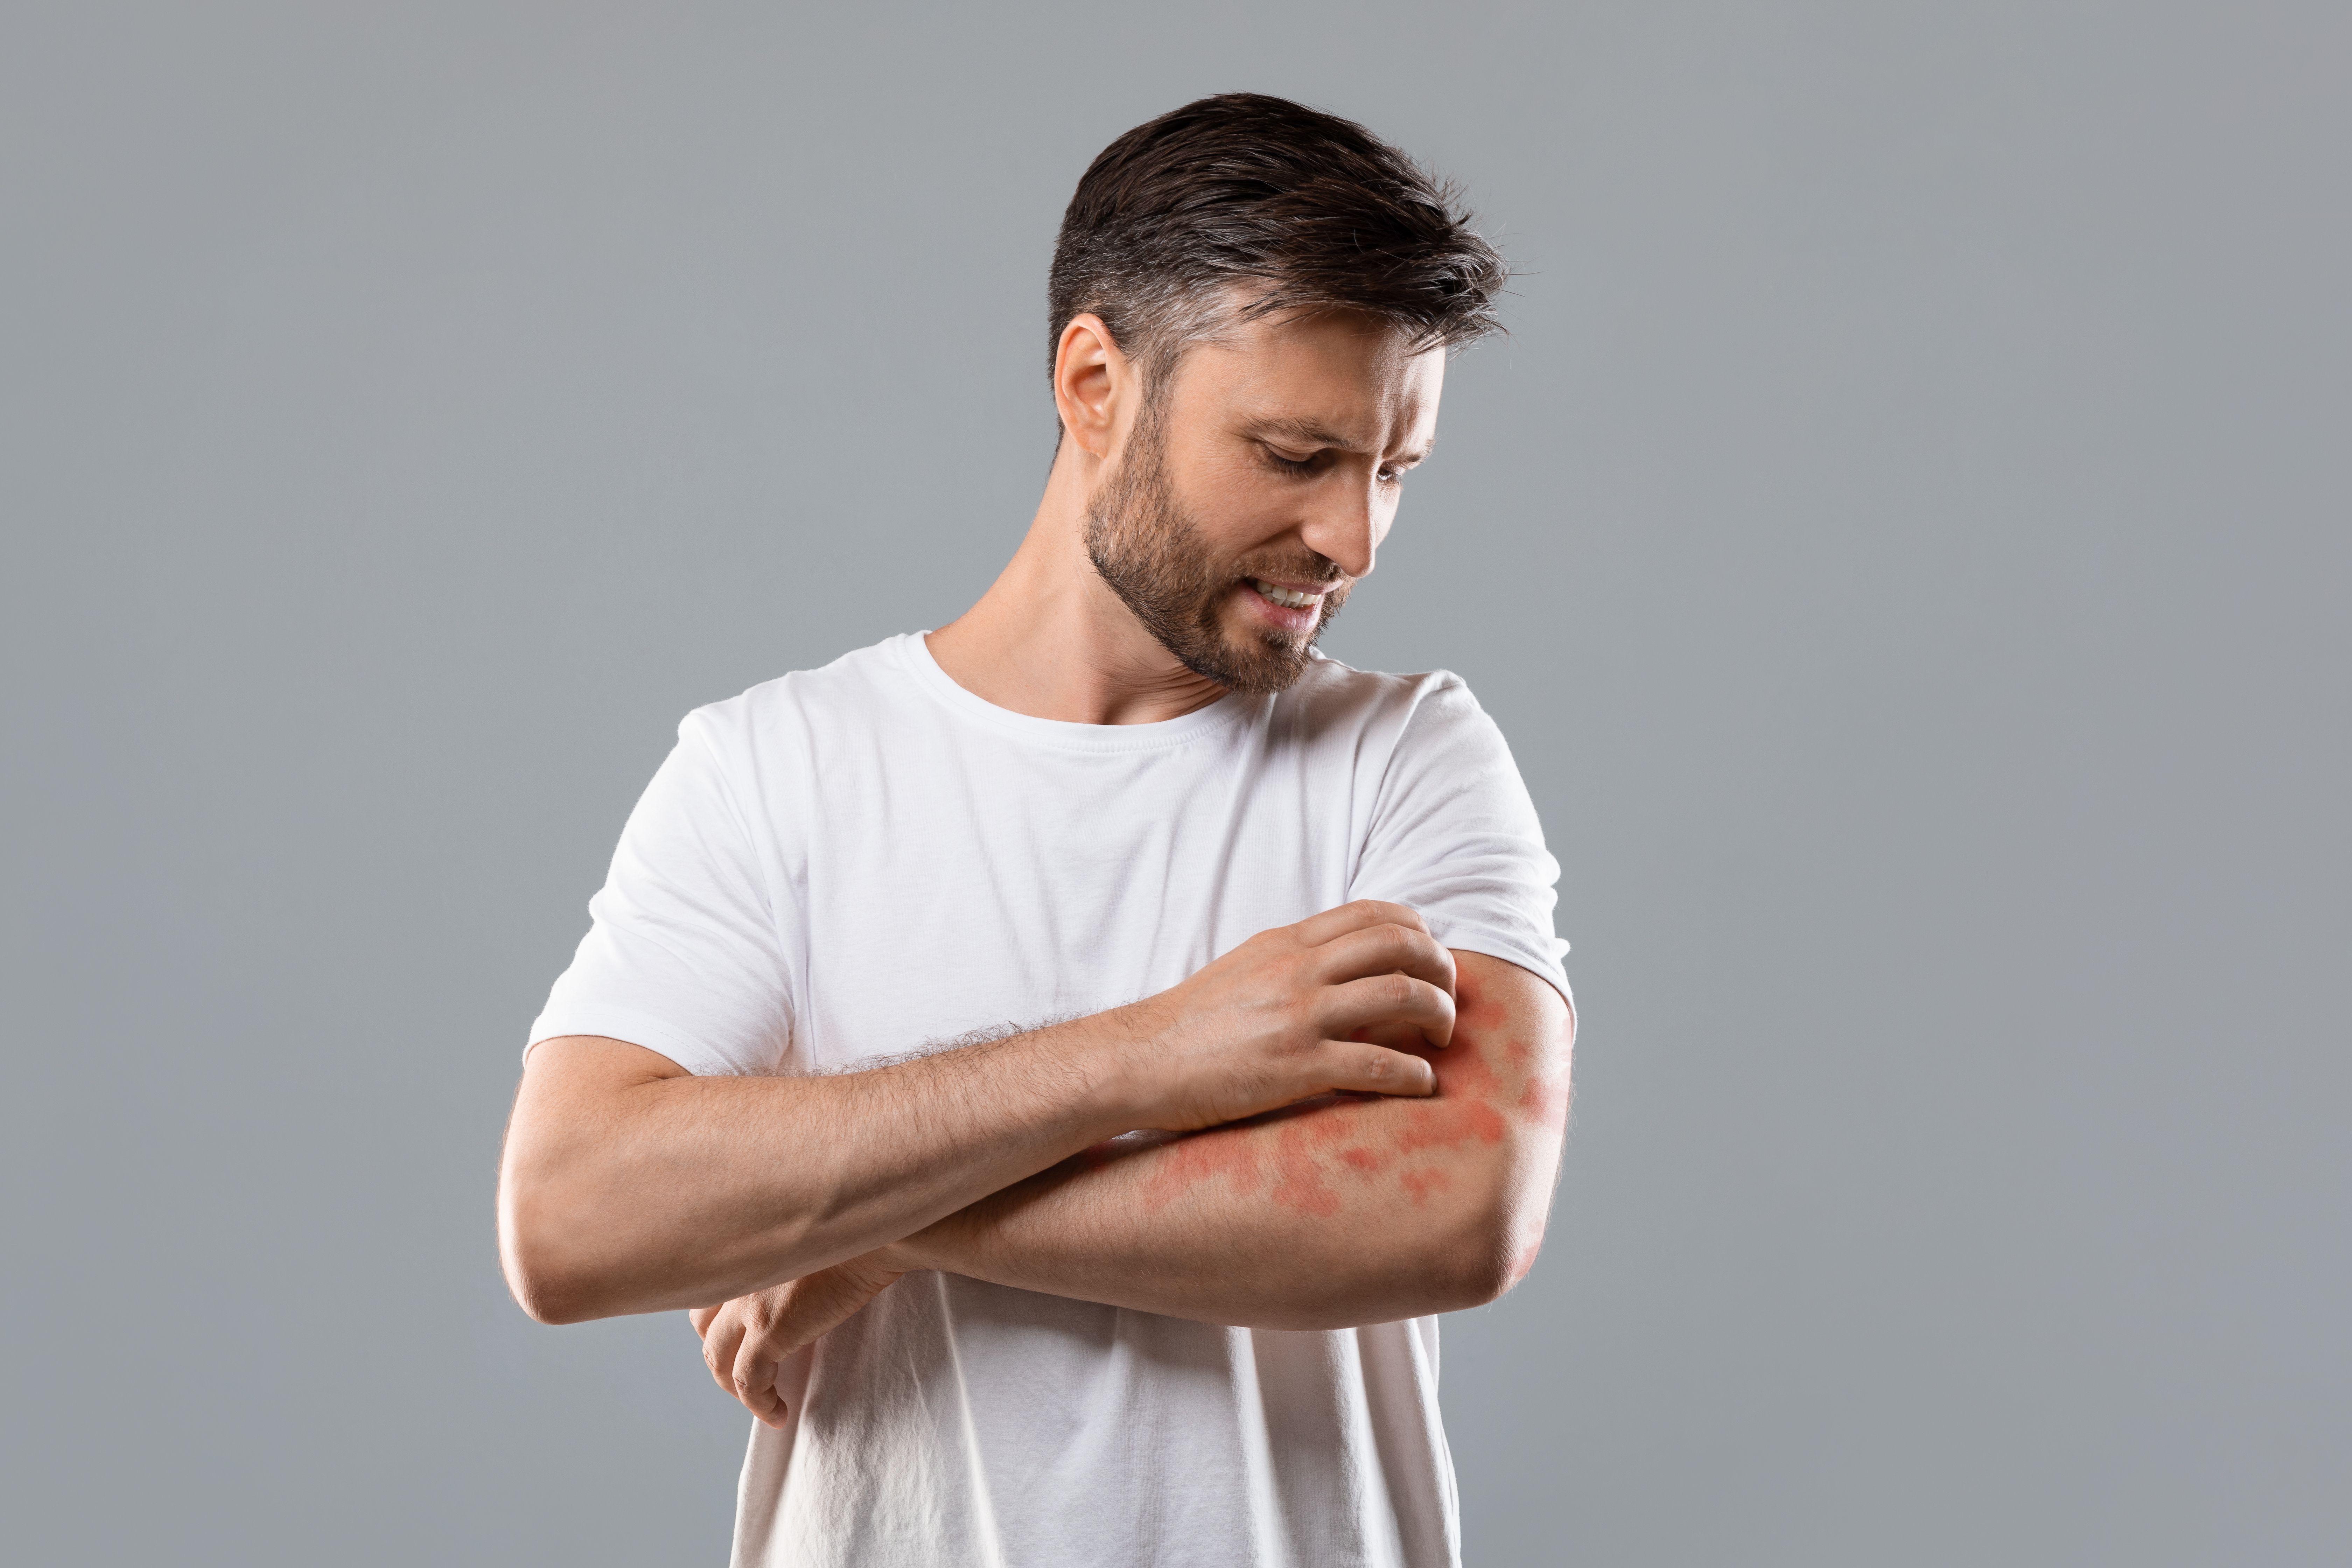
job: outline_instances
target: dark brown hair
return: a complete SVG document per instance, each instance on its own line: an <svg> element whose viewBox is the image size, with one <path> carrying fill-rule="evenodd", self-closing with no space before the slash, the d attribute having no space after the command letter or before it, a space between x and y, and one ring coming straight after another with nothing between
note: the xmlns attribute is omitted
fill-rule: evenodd
<svg viewBox="0 0 2352 1568"><path fill-rule="evenodd" d="M1226 322L1295 310L1350 310L1382 319L1407 331L1416 347L1459 346L1500 329L1491 308L1508 274L1497 252L1474 231L1457 192L1356 123L1276 97L1234 92L1202 99L1127 132L1096 157L1080 181L1062 224L1049 279L1049 366L1061 332L1075 314L1093 311L1156 387L1182 349ZM1236 310L1234 286L1246 292Z"/></svg>

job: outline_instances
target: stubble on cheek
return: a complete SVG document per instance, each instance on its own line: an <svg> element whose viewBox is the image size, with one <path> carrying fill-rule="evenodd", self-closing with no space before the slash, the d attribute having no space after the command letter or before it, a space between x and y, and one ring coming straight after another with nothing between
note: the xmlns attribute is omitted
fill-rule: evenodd
<svg viewBox="0 0 2352 1568"><path fill-rule="evenodd" d="M1088 510L1086 544L1096 570L1152 637L1188 669L1231 689L1271 694L1291 687L1311 660L1310 647L1341 606L1352 584L1339 580L1328 593L1315 629L1297 639L1256 624L1241 595L1255 595L1252 577L1297 583L1331 583L1332 563L1318 556L1247 555L1235 562L1211 549L1208 531L1174 490L1157 432L1140 431L1128 466L1108 481Z"/></svg>

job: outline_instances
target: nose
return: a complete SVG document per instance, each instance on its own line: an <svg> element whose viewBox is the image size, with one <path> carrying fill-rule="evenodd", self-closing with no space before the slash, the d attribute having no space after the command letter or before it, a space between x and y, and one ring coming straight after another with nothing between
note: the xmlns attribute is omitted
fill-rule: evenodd
<svg viewBox="0 0 2352 1568"><path fill-rule="evenodd" d="M1386 507L1370 485L1333 484L1324 488L1301 531L1302 541L1312 550L1336 564L1351 579L1369 575L1373 569L1377 547L1385 530Z"/></svg>

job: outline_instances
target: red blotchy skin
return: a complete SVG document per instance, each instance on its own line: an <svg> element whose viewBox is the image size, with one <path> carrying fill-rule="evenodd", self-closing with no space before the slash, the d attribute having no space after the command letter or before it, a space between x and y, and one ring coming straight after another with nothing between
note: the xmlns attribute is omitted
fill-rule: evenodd
<svg viewBox="0 0 2352 1568"><path fill-rule="evenodd" d="M1437 1094L1414 1108L1415 1113L1394 1140L1400 1153L1477 1141L1498 1143L1509 1131L1496 1105L1503 1087L1480 1041L1503 1028L1507 1016L1502 1005L1480 997L1474 983L1465 980L1458 984L1454 1046L1422 1053L1431 1061L1437 1081Z"/></svg>
<svg viewBox="0 0 2352 1568"><path fill-rule="evenodd" d="M1324 1112L1338 1110L1336 1106L1318 1105L1297 1114L1275 1113L1280 1121L1273 1157L1278 1179L1271 1195L1276 1203L1318 1217L1335 1215L1342 1206L1339 1196L1324 1179L1324 1169L1316 1152L1350 1135L1348 1119Z"/></svg>
<svg viewBox="0 0 2352 1568"><path fill-rule="evenodd" d="M1507 1044L1506 1054L1527 1079L1517 1103L1517 1109L1538 1123L1557 1131L1565 1127L1572 1089L1566 1074L1547 1075L1534 1059L1534 1049L1528 1041L1513 1039Z"/></svg>
<svg viewBox="0 0 2352 1568"><path fill-rule="evenodd" d="M1498 1038L1508 1021L1505 1005L1481 996L1474 981L1458 983L1454 1045L1414 1051L1432 1063L1438 1091L1428 1098L1400 1100L1350 1095L1328 1097L1172 1141L1142 1194L1150 1206L1160 1208L1202 1183L1223 1179L1239 1193L1255 1193L1270 1180L1269 1197L1285 1207L1321 1218L1337 1215L1344 1205L1331 1180L1343 1168L1370 1178L1423 1151L1501 1142L1509 1132L1505 1109L1557 1129L1565 1120L1569 1095L1565 1075L1549 1082L1528 1041ZM1440 1166L1421 1165L1399 1173L1397 1185L1417 1205L1450 1185L1450 1175ZM1377 1115L1398 1122L1383 1145L1364 1143L1365 1122ZM1510 1093L1489 1056L1503 1058L1523 1080L1516 1096ZM1273 1129L1270 1140L1258 1128Z"/></svg>
<svg viewBox="0 0 2352 1568"><path fill-rule="evenodd" d="M1564 1076L1550 1079L1541 1076L1530 1076L1518 1102L1518 1109L1531 1119L1555 1131L1565 1128L1570 1103L1570 1086Z"/></svg>
<svg viewBox="0 0 2352 1568"><path fill-rule="evenodd" d="M1475 1048L1454 1047L1432 1058L1438 1081L1438 1094L1414 1108L1415 1113L1398 1133L1393 1144L1400 1153L1461 1143L1474 1140L1497 1143L1507 1134L1508 1125L1492 1102L1499 1087L1492 1068Z"/></svg>
<svg viewBox="0 0 2352 1568"><path fill-rule="evenodd" d="M1451 1184L1451 1179L1442 1168L1428 1167L1402 1172L1399 1178L1399 1183L1416 1205L1425 1205L1432 1192L1444 1190Z"/></svg>
<svg viewBox="0 0 2352 1568"><path fill-rule="evenodd" d="M1146 1184L1143 1198L1151 1208L1163 1207L1181 1193L1204 1181L1218 1177L1231 1182L1239 1193L1255 1192L1261 1182L1259 1150L1247 1134L1245 1122L1223 1128L1211 1129L1167 1144L1167 1160Z"/></svg>
<svg viewBox="0 0 2352 1568"><path fill-rule="evenodd" d="M1467 1028L1475 1034L1483 1035L1500 1028L1507 1020L1507 1012L1501 1003L1486 1000L1479 994L1475 983L1465 978L1458 980L1456 991L1456 1009L1457 1029Z"/></svg>

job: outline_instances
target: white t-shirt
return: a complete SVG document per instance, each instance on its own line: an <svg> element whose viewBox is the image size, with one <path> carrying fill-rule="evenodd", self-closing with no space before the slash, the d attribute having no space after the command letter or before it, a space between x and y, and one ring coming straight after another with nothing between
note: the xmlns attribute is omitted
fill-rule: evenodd
<svg viewBox="0 0 2352 1568"><path fill-rule="evenodd" d="M605 1035L655 1049L697 1075L826 1071L1116 1006L1170 987L1255 933L1364 896L1413 906L1444 945L1492 953L1567 988L1550 919L1558 868L1502 736L1456 676L1367 674L1319 658L1280 696L1237 694L1168 722L1107 727L1041 720L997 708L954 683L910 633L695 711L626 825L586 937L530 1036ZM755 1425L742 1476L734 1560L740 1568L962 1564L1034 1568L1439 1566L1459 1562L1454 1475L1436 1405L1438 1336L1433 1318L1326 1332L1231 1329L919 1271L787 1363L778 1383L793 1416L783 1431Z"/></svg>

